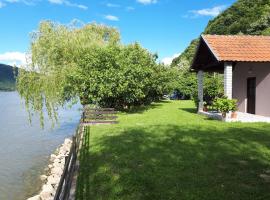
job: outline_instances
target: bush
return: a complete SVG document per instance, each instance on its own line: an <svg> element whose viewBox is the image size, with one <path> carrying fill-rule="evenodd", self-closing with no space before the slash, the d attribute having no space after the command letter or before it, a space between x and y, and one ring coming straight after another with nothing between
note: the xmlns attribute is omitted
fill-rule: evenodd
<svg viewBox="0 0 270 200"><path fill-rule="evenodd" d="M235 99L229 99L226 97L222 97L224 98L219 98L215 99L213 106L220 112L223 113L227 113L231 111L236 111L237 109L237 100Z"/></svg>

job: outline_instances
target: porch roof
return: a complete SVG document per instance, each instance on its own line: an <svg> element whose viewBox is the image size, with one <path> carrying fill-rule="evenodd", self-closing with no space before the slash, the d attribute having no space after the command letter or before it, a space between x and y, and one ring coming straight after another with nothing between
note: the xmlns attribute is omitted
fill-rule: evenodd
<svg viewBox="0 0 270 200"><path fill-rule="evenodd" d="M219 71L223 70L223 63L226 62L270 62L270 36L265 36L235 35L236 36L228 35L229 36L221 35L202 35L192 64L191 69L196 70L215 71Z"/></svg>

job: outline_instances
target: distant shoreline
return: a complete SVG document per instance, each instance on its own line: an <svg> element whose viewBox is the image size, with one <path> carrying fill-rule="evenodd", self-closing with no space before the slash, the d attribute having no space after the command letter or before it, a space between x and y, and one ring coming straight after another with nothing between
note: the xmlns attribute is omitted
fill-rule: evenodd
<svg viewBox="0 0 270 200"><path fill-rule="evenodd" d="M0 92L13 92L17 90L15 89L1 89L0 87Z"/></svg>

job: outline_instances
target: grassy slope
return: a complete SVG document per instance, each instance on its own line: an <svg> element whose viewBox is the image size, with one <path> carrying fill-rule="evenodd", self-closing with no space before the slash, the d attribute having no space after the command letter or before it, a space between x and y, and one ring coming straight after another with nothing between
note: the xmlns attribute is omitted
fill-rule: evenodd
<svg viewBox="0 0 270 200"><path fill-rule="evenodd" d="M270 124L223 123L218 121L209 120L196 114L191 101L176 101L154 104L147 111L135 114L120 114L120 123L116 125L107 125L92 127L87 131L82 151L80 175L77 191L77 199L112 200L155 200L182 199L189 200L193 199L204 200L219 199L242 200L270 199L270 184L258 176L270 169Z"/></svg>

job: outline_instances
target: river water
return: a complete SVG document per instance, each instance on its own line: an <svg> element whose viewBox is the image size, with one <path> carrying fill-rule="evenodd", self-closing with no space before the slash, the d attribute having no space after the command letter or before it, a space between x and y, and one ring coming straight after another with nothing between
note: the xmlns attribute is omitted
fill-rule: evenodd
<svg viewBox="0 0 270 200"><path fill-rule="evenodd" d="M47 166L50 154L54 152L57 147L62 144L65 138L71 136L75 131L80 118L80 105L76 105L69 109L60 109L60 116L59 125L54 128L53 130L48 122L47 122L43 131L41 128L37 116L33 118L32 125L29 124L28 115L17 92L0 92L0 200L22 200L33 195L37 194L41 186L41 182L39 176L44 172L44 168Z"/></svg>

